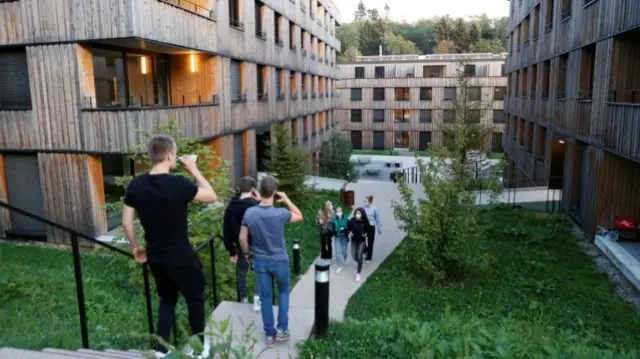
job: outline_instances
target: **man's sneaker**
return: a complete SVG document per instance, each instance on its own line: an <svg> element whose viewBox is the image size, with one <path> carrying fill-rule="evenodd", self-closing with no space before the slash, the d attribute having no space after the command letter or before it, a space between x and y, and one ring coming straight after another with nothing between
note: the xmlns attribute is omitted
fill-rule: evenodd
<svg viewBox="0 0 640 359"><path fill-rule="evenodd" d="M267 336L266 341L267 348L268 347L273 347L275 344L276 343L275 338L274 336Z"/></svg>
<svg viewBox="0 0 640 359"><path fill-rule="evenodd" d="M254 296L253 310L256 312L260 312L261 310L261 304L260 297L258 296Z"/></svg>
<svg viewBox="0 0 640 359"><path fill-rule="evenodd" d="M366 261L367 265L368 264L372 262L369 260Z"/></svg>
<svg viewBox="0 0 640 359"><path fill-rule="evenodd" d="M159 351L155 351L155 358L163 358L167 357L170 353L171 352L164 353Z"/></svg>
<svg viewBox="0 0 640 359"><path fill-rule="evenodd" d="M339 268L338 266L335 272L337 274L341 272L342 271L342 267L339 266Z"/></svg>
<svg viewBox="0 0 640 359"><path fill-rule="evenodd" d="M291 336L289 331L284 331L278 330L276 334L275 340L279 342L289 341L287 340L289 340Z"/></svg>
<svg viewBox="0 0 640 359"><path fill-rule="evenodd" d="M355 279L355 280L359 282L361 279L361 278L360 274L356 274Z"/></svg>

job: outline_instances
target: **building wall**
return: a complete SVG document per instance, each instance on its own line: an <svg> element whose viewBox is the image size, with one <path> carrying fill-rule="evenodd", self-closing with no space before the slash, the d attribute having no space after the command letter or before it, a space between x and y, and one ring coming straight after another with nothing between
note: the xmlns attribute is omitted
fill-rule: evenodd
<svg viewBox="0 0 640 359"><path fill-rule="evenodd" d="M458 88L458 69L461 63L475 66L473 76L469 76L469 86L480 88L481 95L478 108L481 112L481 122L493 128L494 133L502 133L505 124L498 118L494 122L494 115L502 117L503 99L501 95L496 95L496 89L503 89L506 93L507 79L503 75L505 60L505 55L479 54L444 54L423 56L413 55L359 57L358 61L340 64L339 79L336 87L339 93L339 106L335 113L342 125L346 138L350 138L352 131L360 131L362 135L362 149L370 149L374 147L374 131L384 132L384 149L391 149L395 147L395 131L406 132L410 149L415 150L425 148L426 144L420 142L420 133L429 133L431 145L438 147L443 145L444 112L452 105L445 98L445 87ZM395 95L396 89L409 88L408 98L399 101ZM384 110L384 121L374 121L374 112ZM429 98L421 99L421 88L429 88L430 94ZM441 67L441 72L435 75L425 67ZM374 92L384 88L384 99L376 98ZM361 111L362 119L358 123L352 110ZM429 119L420 120L421 110L429 112ZM361 100L352 96L352 91L362 91ZM409 120L405 122L395 122L396 114ZM488 138L485 147L489 151L492 145L492 138Z"/></svg>
<svg viewBox="0 0 640 359"><path fill-rule="evenodd" d="M512 1L509 25L509 54L507 65L509 88L505 109L507 118L505 148L512 165L520 170L520 175L534 184L546 184L556 163L561 163L564 207L588 232L593 233L597 226L612 226L616 215L640 218L640 208L635 202L624 199L636 196L637 178L640 168L640 56L639 48L640 3L632 0L596 0L585 4L581 1L544 0L540 1L525 0L521 2ZM565 157L562 162L558 147Z"/></svg>
<svg viewBox="0 0 640 359"><path fill-rule="evenodd" d="M190 2L167 0L56 0L49 1L21 0L0 3L0 53L7 51L23 53L28 79L28 100L17 105L0 100L0 153L38 153L45 217L90 235L105 233L107 222L103 208L105 199L100 159L101 154L124 152L143 141L142 133L173 120L177 121L181 136L196 137L212 143L222 159L234 161L234 141L242 140L243 175L255 175L257 171L256 129L318 117L331 118L330 126L321 131L311 123L309 136L295 135L297 145L312 151L337 128L333 114L337 101L334 88L337 75L336 57L341 47L334 33L341 16L331 0L298 1L200 0ZM149 69L145 70L140 58L140 73L131 71L139 57L124 57L125 81L129 98L112 106L98 105L98 95L105 89L96 85L97 74L105 69L95 66L94 56L99 52L109 50L149 58ZM149 88L147 73L154 73L160 57L167 59L167 103L144 103L160 97L157 81ZM235 98L231 61L240 61L240 99ZM50 239L63 242L69 239L47 228ZM11 220L3 220L0 211L0 231L8 229ZM236 19L232 18L230 8L235 2L240 10ZM0 200L12 197L0 185ZM121 96L120 83L114 80L113 91ZM280 29L281 41L276 41L276 25ZM61 188L63 195L54 194L54 188ZM264 85L258 88L259 77Z"/></svg>

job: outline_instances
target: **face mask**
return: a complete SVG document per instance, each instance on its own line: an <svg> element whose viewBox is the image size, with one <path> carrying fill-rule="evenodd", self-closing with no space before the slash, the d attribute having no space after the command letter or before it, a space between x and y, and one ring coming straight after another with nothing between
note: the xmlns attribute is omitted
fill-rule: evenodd
<svg viewBox="0 0 640 359"><path fill-rule="evenodd" d="M336 214L338 217L342 217L343 213L341 211L337 211L339 212L336 212Z"/></svg>
<svg viewBox="0 0 640 359"><path fill-rule="evenodd" d="M358 212L355 216L356 219L359 220L361 219L362 215L359 213Z"/></svg>

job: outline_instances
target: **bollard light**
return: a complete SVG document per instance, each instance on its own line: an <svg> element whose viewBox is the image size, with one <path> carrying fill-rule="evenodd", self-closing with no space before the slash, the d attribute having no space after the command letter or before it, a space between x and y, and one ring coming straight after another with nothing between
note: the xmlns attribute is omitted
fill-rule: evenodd
<svg viewBox="0 0 640 359"><path fill-rule="evenodd" d="M294 273L296 276L300 276L301 272L300 255L300 240L298 239L294 239L293 244L293 259Z"/></svg>
<svg viewBox="0 0 640 359"><path fill-rule="evenodd" d="M329 287L330 265L330 261L323 259L318 259L315 263L315 334L316 338L323 338L327 336L329 321Z"/></svg>

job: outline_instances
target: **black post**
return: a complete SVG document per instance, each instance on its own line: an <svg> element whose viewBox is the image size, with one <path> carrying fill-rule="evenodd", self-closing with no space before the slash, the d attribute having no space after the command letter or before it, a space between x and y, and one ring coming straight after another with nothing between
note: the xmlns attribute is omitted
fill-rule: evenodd
<svg viewBox="0 0 640 359"><path fill-rule="evenodd" d="M146 308L148 320L149 331L150 335L154 333L154 329L152 307L152 302L150 288L149 274L148 269L148 265L146 264L142 264L144 284L144 289L146 304Z"/></svg>
<svg viewBox="0 0 640 359"><path fill-rule="evenodd" d="M296 276L300 276L301 272L300 263L300 240L298 239L294 239L293 244L293 257L294 273Z"/></svg>
<svg viewBox="0 0 640 359"><path fill-rule="evenodd" d="M330 263L329 261L322 259L318 259L315 264L315 334L316 338L322 338L326 336L328 330L329 320L329 285Z"/></svg>
<svg viewBox="0 0 640 359"><path fill-rule="evenodd" d="M71 233L72 251L74 266L74 272L77 296L78 308L79 312L82 342L83 348L88 349L89 345L86 313L84 293L83 282L81 268L81 261L79 248L78 237L76 233Z"/></svg>
<svg viewBox="0 0 640 359"><path fill-rule="evenodd" d="M217 284L216 268L215 259L215 239L210 242L210 260L212 280L213 302L214 310L219 303ZM243 260L243 258L239 258L239 260Z"/></svg>

